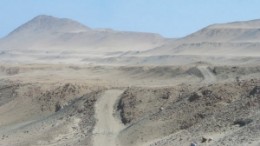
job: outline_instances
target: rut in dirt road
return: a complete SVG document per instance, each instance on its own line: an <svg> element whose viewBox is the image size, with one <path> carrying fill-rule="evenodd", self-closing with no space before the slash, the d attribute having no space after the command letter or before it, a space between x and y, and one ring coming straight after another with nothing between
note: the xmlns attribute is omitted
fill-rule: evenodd
<svg viewBox="0 0 260 146"><path fill-rule="evenodd" d="M202 82L207 83L212 83L216 81L216 77L215 76L208 68L208 66L198 66L197 68L199 69L204 78L204 81Z"/></svg>
<svg viewBox="0 0 260 146"><path fill-rule="evenodd" d="M114 115L114 110L115 104L118 100L118 99L123 92L123 90L108 90L104 92L104 94L100 97L95 106L95 111L97 122L93 131L94 135L93 142L93 146L120 146L119 142L117 141L117 137L119 133L124 127L120 119L116 118Z"/></svg>

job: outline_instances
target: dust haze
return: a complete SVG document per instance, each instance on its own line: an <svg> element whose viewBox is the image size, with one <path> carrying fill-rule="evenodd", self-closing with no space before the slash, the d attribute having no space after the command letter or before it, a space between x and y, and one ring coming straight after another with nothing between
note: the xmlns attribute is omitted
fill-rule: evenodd
<svg viewBox="0 0 260 146"><path fill-rule="evenodd" d="M225 146L241 145L260 146L260 27L260 20L256 20L221 24L213 24L182 38L165 38L158 34L138 32L126 32L109 29L93 29L73 20L43 15L34 18L16 29L0 40L0 146L125 146L170 146L174 145Z"/></svg>

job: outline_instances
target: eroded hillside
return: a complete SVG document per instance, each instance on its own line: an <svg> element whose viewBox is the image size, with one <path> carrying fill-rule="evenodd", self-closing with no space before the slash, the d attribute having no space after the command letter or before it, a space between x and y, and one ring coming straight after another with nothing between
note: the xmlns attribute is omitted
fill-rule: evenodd
<svg viewBox="0 0 260 146"><path fill-rule="evenodd" d="M25 146L30 145L51 145L55 146L72 145L81 146L85 145L96 146L101 143L105 143L111 146L115 144L127 146L135 145L158 145L162 146L179 145L188 145L193 142L203 145L231 145L236 144L259 145L259 115L260 105L259 101L260 95L259 66L207 66L203 65L177 66L148 66L144 67L138 66L124 67L53 65L1 65L0 111L0 122L1 145Z"/></svg>

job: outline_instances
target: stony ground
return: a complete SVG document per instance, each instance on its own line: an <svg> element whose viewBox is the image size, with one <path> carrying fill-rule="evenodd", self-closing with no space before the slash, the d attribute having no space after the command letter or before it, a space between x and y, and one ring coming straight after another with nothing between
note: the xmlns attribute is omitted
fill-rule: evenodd
<svg viewBox="0 0 260 146"><path fill-rule="evenodd" d="M113 136L113 142L123 146L158 146L189 145L194 142L200 145L225 145L229 146L236 145L247 145L258 146L260 142L260 66L208 66L202 65L192 65L183 67L173 66L160 67L156 66L108 67L99 66L97 67L49 65L26 65L22 66L14 65L2 65L0 69L0 145L25 146L42 146L46 145L55 146L87 146L98 146L100 142L108 144L108 139ZM96 135L95 130L103 126L106 132L100 133L102 138ZM118 127L117 122L112 121L119 121L123 126ZM110 93L110 91L121 91Z"/></svg>
<svg viewBox="0 0 260 146"><path fill-rule="evenodd" d="M148 88L144 89L136 88L128 88L123 94L118 109L121 114L123 124L124 123L129 127L122 132L121 138L125 145L139 145L143 143L151 143L151 145L187 145L193 141L201 145L230 145L239 144L249 145L259 140L260 132L256 130L259 126L260 102L260 91L259 80L250 80L248 81L243 81L239 84L235 82L231 83L205 85L191 86L181 86L165 88ZM206 138L207 140L202 142L202 138ZM213 139L208 142L207 141L208 139Z"/></svg>

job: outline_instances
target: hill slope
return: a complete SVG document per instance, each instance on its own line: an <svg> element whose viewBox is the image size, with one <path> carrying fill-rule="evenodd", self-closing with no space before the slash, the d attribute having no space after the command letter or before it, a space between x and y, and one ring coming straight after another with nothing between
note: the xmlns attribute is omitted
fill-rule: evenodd
<svg viewBox="0 0 260 146"><path fill-rule="evenodd" d="M209 26L198 31L192 34L173 42L166 44L163 46L156 49L151 50L148 54L164 54L187 55L209 55L213 56L217 55L224 56L260 56L260 20L251 20L253 21L237 22L222 24L217 24Z"/></svg>

